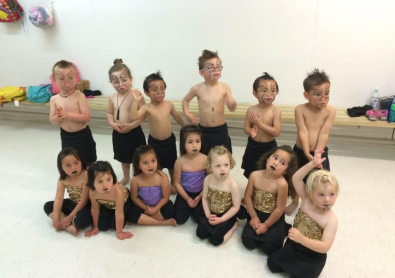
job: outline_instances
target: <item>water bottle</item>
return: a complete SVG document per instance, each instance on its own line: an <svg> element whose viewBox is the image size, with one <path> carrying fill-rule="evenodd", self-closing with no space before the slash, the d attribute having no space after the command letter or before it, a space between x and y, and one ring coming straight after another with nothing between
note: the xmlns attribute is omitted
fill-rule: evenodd
<svg viewBox="0 0 395 278"><path fill-rule="evenodd" d="M379 108L379 88L377 87L375 87L374 91L370 99L370 104L373 108L373 109L377 111L381 110Z"/></svg>

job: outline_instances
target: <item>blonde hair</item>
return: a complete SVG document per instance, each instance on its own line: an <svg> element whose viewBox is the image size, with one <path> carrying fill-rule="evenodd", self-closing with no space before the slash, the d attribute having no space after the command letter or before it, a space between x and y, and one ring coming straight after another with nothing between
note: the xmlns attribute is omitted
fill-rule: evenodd
<svg viewBox="0 0 395 278"><path fill-rule="evenodd" d="M311 172L309 176L306 183L306 192L308 196L313 201L313 197L314 191L318 185L322 184L326 184L328 183L334 186L336 191L336 194L339 195L340 191L339 185L337 180L335 176L333 174L326 170L318 170Z"/></svg>
<svg viewBox="0 0 395 278"><path fill-rule="evenodd" d="M228 149L227 149L223 146L216 146L212 148L208 154L207 158L206 167L208 169L212 168L211 167L212 161L214 156L217 155L217 156L226 154L227 155L228 155L230 162L230 169L233 169L236 164L235 161L232 156Z"/></svg>

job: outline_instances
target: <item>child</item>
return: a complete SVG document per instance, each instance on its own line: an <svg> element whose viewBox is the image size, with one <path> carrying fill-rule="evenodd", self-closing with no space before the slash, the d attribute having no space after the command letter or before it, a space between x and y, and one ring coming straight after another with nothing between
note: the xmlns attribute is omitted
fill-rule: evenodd
<svg viewBox="0 0 395 278"><path fill-rule="evenodd" d="M170 190L168 178L162 171L158 170L157 158L154 148L144 145L136 149L133 161L133 177L130 185L131 191L131 199L135 205L132 209L133 213L132 223L147 225L177 226L177 222L173 219L174 213L174 209L172 201L169 200L170 194Z"/></svg>
<svg viewBox="0 0 395 278"><path fill-rule="evenodd" d="M258 104L249 108L247 111L244 127L244 131L248 136L248 143L243 157L243 161L241 167L244 171L244 176L248 179L251 173L257 170L257 163L260 157L268 151L277 147L277 143L275 139L281 132L281 110L272 104L279 91L278 85L274 78L264 71L264 75L257 78L253 84L253 94L258 100Z"/></svg>
<svg viewBox="0 0 395 278"><path fill-rule="evenodd" d="M297 168L297 159L290 146L282 146L271 150L262 156L258 163L258 167L262 170L255 171L250 175L244 197L249 216L242 235L242 243L246 248L251 250L259 246L264 252L269 255L283 246L285 227L284 210L286 206L288 195L294 195L295 191L292 184L292 177Z"/></svg>
<svg viewBox="0 0 395 278"><path fill-rule="evenodd" d="M300 208L294 220L294 227L289 230L289 237L284 246L284 247L270 255L267 261L269 269L274 273L285 271L290 273L291 277L303 277L307 278L319 276L326 262L327 253L334 241L337 229L338 223L337 219L331 208L334 204L339 193L339 186L337 180L329 171L323 170L319 170L311 173L308 178L306 186L303 180L306 175L316 167L322 167L321 163L327 159L321 157L323 150L316 150L312 161L307 164L297 171L293 177L293 183L298 194L302 199Z"/></svg>
<svg viewBox="0 0 395 278"><path fill-rule="evenodd" d="M109 102L107 112L107 120L109 124L113 129L112 138L114 155L114 159L118 160L122 164L123 177L120 183L127 185L130 180L130 164L132 163L133 155L137 147L141 145L146 145L145 136L140 125L145 120L145 116L135 121L131 121L130 116L130 111L134 98L131 87L133 79L129 68L123 63L122 59L115 59L114 64L109 71L109 75L110 81L116 91L116 92L109 97ZM146 103L142 97L137 105L140 107Z"/></svg>
<svg viewBox="0 0 395 278"><path fill-rule="evenodd" d="M176 139L172 131L172 127L170 119L170 114L179 125L183 126L185 125L183 120L176 111L172 102L164 100L166 89L166 84L161 75L160 71L157 72L150 75L145 79L143 86L144 92L151 100L149 104L145 105L138 109L138 101L143 98L141 94L138 90L133 92L136 102L133 103L130 114L131 119L135 120L145 116L147 117L150 130L150 134L148 138L148 145L152 146L157 154L161 169L168 168L171 180L171 193L176 195L173 179L174 164L177 158Z"/></svg>
<svg viewBox="0 0 395 278"><path fill-rule="evenodd" d="M131 213L131 209L133 205L129 197L129 190L120 183L117 183L117 178L110 164L105 161L98 161L90 166L88 172L88 185L91 189L89 196L92 204L92 208L93 228L85 233L86 238L97 234L100 231L106 231L111 228L116 230L117 238L123 240L133 237L132 233L123 231L126 221L130 221L133 217Z"/></svg>
<svg viewBox="0 0 395 278"><path fill-rule="evenodd" d="M85 95L78 90L75 89L76 82L75 77L75 70L71 63L62 59L54 65L52 70L55 82L61 90L60 93L50 98L50 113L49 120L52 125L60 125L60 133L62 146L62 150L66 147L72 147L78 150L86 162L88 166L96 161L96 144L93 138L92 133L88 125L90 118L90 112Z"/></svg>
<svg viewBox="0 0 395 278"><path fill-rule="evenodd" d="M219 57L217 52L213 52L208 50L204 50L198 60L199 70L199 74L204 78L204 82L194 85L183 99L182 104L184 114L188 121L193 124L199 124L202 130L202 138L205 143L205 147L202 152L207 155L211 148L219 145L223 145L232 153L231 139L228 134L228 128L225 121L224 108L224 103L232 113L237 108L237 104L232 95L231 89L228 84L224 83L218 81L221 76L222 68L223 70L222 62ZM189 102L195 97L197 97L199 110L200 119L189 112Z"/></svg>
<svg viewBox="0 0 395 278"><path fill-rule="evenodd" d="M303 82L304 90L304 96L308 103L298 105L295 109L295 120L297 128L297 140L293 150L296 154L298 159L298 167L300 168L312 160L315 149L324 149L324 156L326 159L322 167L330 172L330 167L328 155L328 149L326 146L329 138L329 134L334 122L336 111L333 107L328 105L330 93L330 84L329 77L325 72L314 69ZM299 200L299 196L295 196L291 204L286 208L285 213L290 216L298 206Z"/></svg>
<svg viewBox="0 0 395 278"><path fill-rule="evenodd" d="M230 170L234 168L235 162L229 150L222 146L216 146L211 149L207 158L207 168L213 172L205 178L203 190L202 203L204 211L198 217L200 222L197 227L196 234L200 239L204 239L208 238L211 244L217 246L228 241L236 229L238 224L237 218L242 219L246 219L246 209L240 205L240 199L239 190L236 182L230 174Z"/></svg>
<svg viewBox="0 0 395 278"><path fill-rule="evenodd" d="M174 217L178 224L184 224L188 219L190 214L195 221L198 221L197 215L202 212L202 204L201 204L203 185L206 174L206 169L205 165L207 160L207 156L201 153L202 142L201 137L201 129L196 125L189 124L180 129L180 151L181 157L178 158L174 166L174 183L178 193L175 202L175 217Z"/></svg>
<svg viewBox="0 0 395 278"><path fill-rule="evenodd" d="M55 199L54 201L47 202L44 206L44 211L53 221L53 227L58 231L63 229L77 237L78 228L85 228L92 224L92 218L90 212L89 193L89 189L86 185L87 179L86 165L84 160L76 149L70 148L65 148L58 154L57 161L57 165L60 176L57 182L57 189ZM66 188L69 195L70 199L64 199L64 192Z"/></svg>

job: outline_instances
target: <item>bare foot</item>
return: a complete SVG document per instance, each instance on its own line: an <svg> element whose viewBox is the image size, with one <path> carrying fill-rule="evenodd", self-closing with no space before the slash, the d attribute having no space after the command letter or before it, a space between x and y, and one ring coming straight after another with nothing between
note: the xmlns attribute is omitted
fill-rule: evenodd
<svg viewBox="0 0 395 278"><path fill-rule="evenodd" d="M285 211L284 211L287 216L290 216L293 212L298 206L300 204L292 202L291 204L286 207Z"/></svg>
<svg viewBox="0 0 395 278"><path fill-rule="evenodd" d="M244 196L241 200L241 204L244 205L245 205L245 200Z"/></svg>
<svg viewBox="0 0 395 278"><path fill-rule="evenodd" d="M176 195L177 193L177 191L174 185L171 185L171 195Z"/></svg>
<svg viewBox="0 0 395 278"><path fill-rule="evenodd" d="M125 178L125 177L119 182L124 185L125 185L125 186L129 184L130 179L129 178Z"/></svg>
<svg viewBox="0 0 395 278"><path fill-rule="evenodd" d="M73 225L69 225L69 226L65 228L65 230L75 236L77 236L78 232L77 228Z"/></svg>
<svg viewBox="0 0 395 278"><path fill-rule="evenodd" d="M170 226L177 227L177 221L176 223L175 219L171 218L172 219L169 219L161 221L159 222L163 222L161 224L165 226Z"/></svg>

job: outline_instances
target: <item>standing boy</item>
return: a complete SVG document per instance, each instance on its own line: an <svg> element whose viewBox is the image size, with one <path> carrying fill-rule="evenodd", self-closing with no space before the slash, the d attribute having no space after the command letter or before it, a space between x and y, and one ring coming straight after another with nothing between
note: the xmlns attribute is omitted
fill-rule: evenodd
<svg viewBox="0 0 395 278"><path fill-rule="evenodd" d="M177 158L176 141L175 135L173 134L170 119L170 114L176 122L182 126L185 125L184 121L176 111L172 102L164 100L166 88L166 84L159 71L150 75L145 80L143 86L144 92L151 100L150 104L144 105L138 110L138 103L142 97L141 93L137 90L133 92L135 100L132 105L130 116L132 121L136 120L142 117L146 116L149 125L150 133L148 140L148 144L154 148L158 158L160 167L168 169L171 179L171 193L176 195L176 190L173 183L174 164Z"/></svg>
<svg viewBox="0 0 395 278"><path fill-rule="evenodd" d="M293 149L297 156L298 160L298 167L301 168L313 159L315 150L320 149L324 149L322 156L327 159L322 163L323 169L330 170L327 144L329 137L330 131L333 125L336 114L336 110L331 106L328 105L330 93L330 82L329 77L325 72L314 69L303 82L304 90L304 97L309 102L299 105L295 108L295 120L297 128L297 141ZM285 210L285 214L290 215L298 206L300 196L296 196L290 205Z"/></svg>
<svg viewBox="0 0 395 278"><path fill-rule="evenodd" d="M90 118L90 112L85 95L75 88L76 82L74 66L69 61L62 60L53 65L52 73L55 79L55 82L61 90L60 93L54 96L50 100L50 111L49 120L52 125L60 125L60 132L62 148L68 147L72 147L78 150L84 158L88 167L96 161L96 144L93 138L92 133L88 125Z"/></svg>
<svg viewBox="0 0 395 278"><path fill-rule="evenodd" d="M198 60L199 70L199 74L203 77L205 81L197 84L192 87L189 92L184 98L182 104L184 114L188 121L193 124L199 124L202 130L202 135L205 148L202 152L207 155L211 148L218 145L224 145L232 153L232 148L224 113L224 104L226 104L229 110L233 112L237 108L237 104L232 95L231 89L228 84L224 83L218 81L221 76L222 68L223 70L222 62L219 57L217 52L213 52L208 50L204 50ZM197 96L200 119L189 112L189 102Z"/></svg>

